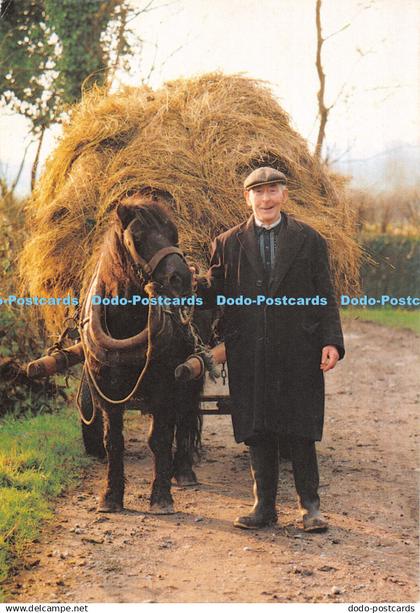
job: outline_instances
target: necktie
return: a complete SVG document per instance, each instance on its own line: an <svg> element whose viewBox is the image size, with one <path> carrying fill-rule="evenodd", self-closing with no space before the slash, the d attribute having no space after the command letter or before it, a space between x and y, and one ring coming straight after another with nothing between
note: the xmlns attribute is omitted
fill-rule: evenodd
<svg viewBox="0 0 420 613"><path fill-rule="evenodd" d="M272 269L274 263L275 251L275 228L269 229L262 227L257 227L257 234L259 238L259 242L260 252L263 262L264 266L268 273L270 273Z"/></svg>

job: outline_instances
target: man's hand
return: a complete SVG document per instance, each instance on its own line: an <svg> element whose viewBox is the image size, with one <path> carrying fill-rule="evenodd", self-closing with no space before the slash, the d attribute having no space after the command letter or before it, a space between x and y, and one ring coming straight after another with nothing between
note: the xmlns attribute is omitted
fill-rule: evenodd
<svg viewBox="0 0 420 613"><path fill-rule="evenodd" d="M339 354L335 346L325 346L322 350L322 354L320 368L324 373L334 368L339 358Z"/></svg>

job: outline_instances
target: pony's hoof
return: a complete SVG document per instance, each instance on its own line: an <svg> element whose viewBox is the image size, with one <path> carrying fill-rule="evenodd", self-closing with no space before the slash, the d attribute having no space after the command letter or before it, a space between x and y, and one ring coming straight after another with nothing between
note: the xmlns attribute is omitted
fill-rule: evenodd
<svg viewBox="0 0 420 613"><path fill-rule="evenodd" d="M174 507L172 503L154 503L150 505L150 510L148 511L152 514L159 515L174 514L175 512Z"/></svg>
<svg viewBox="0 0 420 613"><path fill-rule="evenodd" d="M105 498L101 498L98 504L97 511L99 513L114 513L123 512L124 508L122 503L109 500Z"/></svg>
<svg viewBox="0 0 420 613"><path fill-rule="evenodd" d="M319 512L314 513L310 513L303 516L303 528L305 532L309 532L320 533L328 531L328 523L324 516Z"/></svg>
<svg viewBox="0 0 420 613"><path fill-rule="evenodd" d="M175 475L174 477L176 482L179 487L190 487L199 485L196 475L193 471L187 473Z"/></svg>

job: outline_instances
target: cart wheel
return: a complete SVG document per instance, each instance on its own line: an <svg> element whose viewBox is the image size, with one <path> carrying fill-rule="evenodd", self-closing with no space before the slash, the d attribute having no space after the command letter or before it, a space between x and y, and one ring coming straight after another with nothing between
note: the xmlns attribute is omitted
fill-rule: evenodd
<svg viewBox="0 0 420 613"><path fill-rule="evenodd" d="M92 424L88 426L81 419L82 435L83 441L86 453L97 458L104 458L106 454L103 442L103 420L101 411L97 411L95 418ZM90 390L86 378L85 372L83 371L80 395L80 406L83 417L87 420L91 420L93 409L93 405Z"/></svg>

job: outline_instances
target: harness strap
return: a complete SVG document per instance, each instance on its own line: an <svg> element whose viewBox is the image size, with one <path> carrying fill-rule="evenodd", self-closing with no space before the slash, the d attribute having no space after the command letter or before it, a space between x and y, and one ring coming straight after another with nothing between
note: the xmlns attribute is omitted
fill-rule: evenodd
<svg viewBox="0 0 420 613"><path fill-rule="evenodd" d="M81 339L85 356L85 370L89 387L94 389L99 396L108 403L114 405L119 405L124 404L133 398L140 387L150 363L152 355L152 342L155 332L158 336L165 321L165 317L162 316L163 308L158 305L153 307L149 304L147 325L144 331L147 336L147 343L145 349L145 363L140 369L135 385L129 393L124 398L118 399L112 399L101 390L92 371L92 367L91 360L96 358L92 351L90 332L89 328L92 321L88 322L87 330L81 326L80 333ZM88 425L93 422L95 415L95 409L94 412ZM81 386L79 386L78 401L79 403L80 392ZM150 293L152 293L153 287L149 285ZM93 308L91 304L88 310ZM104 331L102 337L106 337Z"/></svg>
<svg viewBox="0 0 420 613"><path fill-rule="evenodd" d="M183 253L179 248L172 246L168 246L161 249L155 253L148 263L148 266L151 272L147 274L153 274L156 268L163 259L167 256L173 254L177 254L185 261L185 257Z"/></svg>
<svg viewBox="0 0 420 613"><path fill-rule="evenodd" d="M133 227L141 222L137 219L132 220L123 233L123 241L133 260L148 276L152 276L156 268L165 257L172 254L177 254L185 261L185 257L182 251L178 247L172 246L163 247L155 253L148 263L137 251L135 245L133 233Z"/></svg>
<svg viewBox="0 0 420 613"><path fill-rule="evenodd" d="M121 405L127 403L136 393L140 387L150 363L152 355L152 340L155 335L159 336L164 328L166 318L161 305L153 309L149 302L148 319L146 328L135 336L127 339L114 339L103 331L100 314L100 308L92 303L92 295L98 291L102 294L102 285L99 279L100 262L99 261L89 289L87 299L84 304L80 325L80 335L85 357L85 370L89 387L91 392L95 391L100 398L113 405ZM116 400L112 399L101 390L92 371L91 361L98 358L98 354L116 353L119 358L119 351L138 349L139 345L145 358L145 362L138 375L135 385L126 397ZM150 278L160 262L168 255L177 254L186 262L184 254L178 247L172 246L164 247L155 253L148 263L136 250L133 233L133 226L140 223L138 219L134 219L123 232L123 243L135 262ZM191 320L183 314L181 322L191 328ZM150 296L153 292L153 282L144 288ZM95 418L96 409L94 400L93 416L86 423L92 423ZM79 405L81 387L80 385L77 400Z"/></svg>

